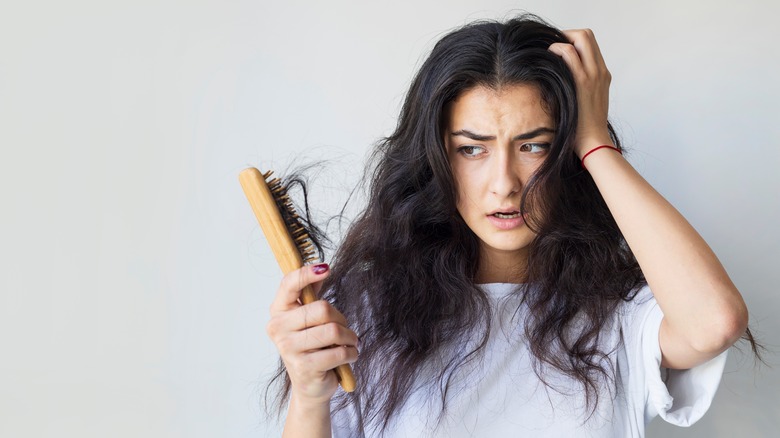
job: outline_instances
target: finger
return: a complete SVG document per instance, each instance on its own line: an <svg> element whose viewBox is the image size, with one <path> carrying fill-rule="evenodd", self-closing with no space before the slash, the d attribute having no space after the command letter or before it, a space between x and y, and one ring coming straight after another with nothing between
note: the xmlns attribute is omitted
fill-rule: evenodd
<svg viewBox="0 0 780 438"><path fill-rule="evenodd" d="M340 365L348 363L353 363L358 359L359 353L356 347L350 346L334 346L332 347L308 353L305 360L309 361L312 364L316 364L317 367L324 371L333 369Z"/></svg>
<svg viewBox="0 0 780 438"><path fill-rule="evenodd" d="M275 344L281 356L286 360L290 360L313 351L332 347L336 345L353 347L357 347L358 341L357 335L349 329L339 324L334 323L331 323L296 332L284 332L278 337L272 337Z"/></svg>
<svg viewBox="0 0 780 438"><path fill-rule="evenodd" d="M562 58L569 68L577 81L587 78L587 74L584 68L578 52L572 44L564 43L553 43L548 50L549 50Z"/></svg>
<svg viewBox="0 0 780 438"><path fill-rule="evenodd" d="M273 339L277 334L303 330L307 328L333 322L347 327L346 318L328 302L323 300L319 300L312 303L298 307L287 312L279 313L273 316L269 322L267 328L268 333Z"/></svg>
<svg viewBox="0 0 780 438"><path fill-rule="evenodd" d="M316 282L311 284L312 289L315 295L315 296L319 297L320 296L319 293L321 289L323 282L324 281L318 281ZM325 277L327 278L327 274Z"/></svg>
<svg viewBox="0 0 780 438"><path fill-rule="evenodd" d="M286 274L283 278L274 300L271 305L271 311L272 315L278 312L292 309L300 306L298 301L302 289L306 286L314 283L323 281L329 275L329 268L325 263L316 265L306 266Z"/></svg>
<svg viewBox="0 0 780 438"><path fill-rule="evenodd" d="M606 65L597 42L594 34L591 29L564 30L563 32L570 41L577 51L582 61L584 67L587 72L592 75L596 74L606 69Z"/></svg>
<svg viewBox="0 0 780 438"><path fill-rule="evenodd" d="M328 323L306 329L291 335L296 343L301 352L308 352L328 348L334 345L356 347L358 342L358 337L353 331L342 325L337 323Z"/></svg>

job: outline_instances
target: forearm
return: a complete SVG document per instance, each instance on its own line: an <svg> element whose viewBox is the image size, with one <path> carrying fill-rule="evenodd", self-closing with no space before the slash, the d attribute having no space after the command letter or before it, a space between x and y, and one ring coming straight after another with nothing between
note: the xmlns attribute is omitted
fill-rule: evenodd
<svg viewBox="0 0 780 438"><path fill-rule="evenodd" d="M293 395L291 398L285 423L283 438L308 438L331 437L331 431L330 408L328 403L322 403L308 404L301 402Z"/></svg>
<svg viewBox="0 0 780 438"><path fill-rule="evenodd" d="M680 213L647 183L620 154L605 148L592 154L586 160L587 167L640 266L665 316L667 330L679 339L683 339L693 350L703 353L700 358L705 358L728 347L741 335L747 322L747 310L741 296L710 247Z"/></svg>
<svg viewBox="0 0 780 438"><path fill-rule="evenodd" d="M639 264L664 315L659 334L663 366L678 368L692 367L720 353L742 335L747 325L747 311L743 300L715 255L703 239L679 213L638 174L622 156L613 150L603 148L587 156L585 164ZM549 49L561 57L571 70L577 86L578 110L578 123L575 149L580 159L599 145L611 143L607 122L610 75L592 32L585 30L564 31L572 44L554 43Z"/></svg>

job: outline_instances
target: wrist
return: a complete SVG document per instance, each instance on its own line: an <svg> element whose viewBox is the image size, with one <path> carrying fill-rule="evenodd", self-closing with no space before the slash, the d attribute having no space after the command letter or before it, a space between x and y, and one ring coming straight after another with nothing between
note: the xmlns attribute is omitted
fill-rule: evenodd
<svg viewBox="0 0 780 438"><path fill-rule="evenodd" d="M298 395L292 393L286 417L283 437L331 437L331 425L329 400L325 403L318 401L313 402L312 399Z"/></svg>
<svg viewBox="0 0 780 438"><path fill-rule="evenodd" d="M577 154L579 159L581 160L588 154L592 152L596 149L601 147L606 146L617 149L614 144L610 139L609 141L597 142L590 142L588 145L577 150Z"/></svg>
<svg viewBox="0 0 780 438"><path fill-rule="evenodd" d="M604 145L614 146L614 141L607 131L582 135L577 134L575 151L579 159L582 159L584 155L591 151L595 148Z"/></svg>
<svg viewBox="0 0 780 438"><path fill-rule="evenodd" d="M290 405L300 409L313 410L321 410L325 409L329 411L330 403L330 397L312 397L293 392L292 391L290 398Z"/></svg>
<svg viewBox="0 0 780 438"><path fill-rule="evenodd" d="M624 158L620 149L611 145L601 145L593 148L584 155L582 160L580 161L582 169L591 174L601 172L605 167L609 168L619 162L627 163L626 159Z"/></svg>

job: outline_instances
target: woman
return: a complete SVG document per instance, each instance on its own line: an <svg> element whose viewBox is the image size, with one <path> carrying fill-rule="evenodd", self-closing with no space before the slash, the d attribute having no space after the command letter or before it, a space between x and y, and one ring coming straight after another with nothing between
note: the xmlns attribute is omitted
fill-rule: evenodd
<svg viewBox="0 0 780 438"><path fill-rule="evenodd" d="M378 146L368 206L351 227L329 268L326 264L305 268L284 277L273 304L267 330L280 352L287 378L282 398L290 397L284 436L486 436L643 436L645 424L657 414L681 426L694 422L706 411L717 387L728 348L746 332L748 316L743 300L712 251L687 221L642 178L625 159L607 118L610 75L590 30L558 31L530 15L505 22L478 22L443 36L419 71L407 95L396 131ZM352 362L359 388L352 394L338 392L333 367ZM296 299L306 283L324 291L324 300L302 307Z"/></svg>

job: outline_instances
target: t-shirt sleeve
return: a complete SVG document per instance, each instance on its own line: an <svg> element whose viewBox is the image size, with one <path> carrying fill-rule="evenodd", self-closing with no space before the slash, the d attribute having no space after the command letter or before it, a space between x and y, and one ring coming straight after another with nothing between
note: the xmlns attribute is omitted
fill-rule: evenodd
<svg viewBox="0 0 780 438"><path fill-rule="evenodd" d="M657 415L672 424L680 426L690 426L701 418L709 408L719 385L727 357L727 351L704 363L690 369L682 370L662 369L659 333L663 314L649 288L644 287L629 304L622 325L629 363L629 384L632 390L644 394L644 416L646 425Z"/></svg>

